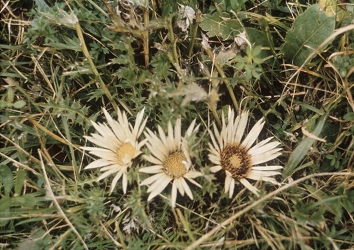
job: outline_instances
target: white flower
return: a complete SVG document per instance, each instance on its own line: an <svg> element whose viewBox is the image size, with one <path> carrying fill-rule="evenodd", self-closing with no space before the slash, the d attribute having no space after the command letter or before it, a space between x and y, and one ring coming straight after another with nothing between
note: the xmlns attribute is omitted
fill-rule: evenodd
<svg viewBox="0 0 354 250"><path fill-rule="evenodd" d="M241 141L244 134L248 119L248 112L244 112L235 119L233 110L229 107L228 118L228 124L226 124L224 116L222 118L222 128L220 133L214 123L213 128L214 132L209 131L212 143L209 143L209 148L210 154L208 155L211 162L215 164L210 170L214 173L224 169L226 175L225 182L225 192L229 194L230 199L233 195L234 191L235 181L239 181L248 189L258 196L258 189L249 183L247 179L268 181L272 183L277 184L276 180L270 176L281 174L277 170L282 169L282 166L271 166L259 165L271 160L279 156L281 148L278 148L279 142L270 142L273 137L268 138L260 142L252 147L260 133L264 125L263 119L259 120L253 127L245 139Z"/></svg>
<svg viewBox="0 0 354 250"><path fill-rule="evenodd" d="M160 139L151 131L147 129L148 133L145 133L146 138L148 139L147 146L152 155L144 155L144 158L155 165L138 170L145 173L154 174L154 175L144 180L140 185L150 185L147 192L151 192L147 200L149 201L162 192L172 180L171 206L175 207L177 195L177 189L181 195L187 194L193 200L193 196L191 190L186 181L186 179L195 185L201 187L197 182L193 180L193 179L202 175L201 173L193 170L187 140L194 132L196 132L199 126L194 129L195 125L195 119L192 123L185 134L185 137L181 137L181 118L177 119L174 131L170 121L168 124L168 133L167 137L159 125L158 128Z"/></svg>
<svg viewBox="0 0 354 250"><path fill-rule="evenodd" d="M110 127L106 124L96 123L92 121L92 124L99 134L91 134L91 136L83 136L89 141L97 145L99 147L81 147L82 149L87 150L92 154L101 158L94 161L84 168L86 169L101 168L100 171L105 172L96 180L99 181L110 175L115 174L110 189L110 194L114 189L118 180L123 176L123 192L126 193L127 185L127 170L132 164L132 160L141 154L140 148L145 144L146 140L140 141L139 143L138 139L144 129L147 119L143 120L144 109L137 114L136 121L134 127L130 124L124 111L122 113L118 108L118 121L112 119L112 118L104 108L103 110L105 116Z"/></svg>
<svg viewBox="0 0 354 250"><path fill-rule="evenodd" d="M179 9L177 15L176 24L183 32L187 32L190 25L196 17L195 15L195 11L191 7L179 4Z"/></svg>

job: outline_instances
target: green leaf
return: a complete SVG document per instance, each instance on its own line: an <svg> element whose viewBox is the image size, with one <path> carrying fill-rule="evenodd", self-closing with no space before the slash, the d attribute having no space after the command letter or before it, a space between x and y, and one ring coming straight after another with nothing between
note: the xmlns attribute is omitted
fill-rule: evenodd
<svg viewBox="0 0 354 250"><path fill-rule="evenodd" d="M80 41L78 38L74 37L71 39L67 37L63 37L63 41L64 39L65 43L55 43L53 42L45 45L53 47L57 49L62 49L66 50L69 49L75 51L81 51L82 49L80 45Z"/></svg>
<svg viewBox="0 0 354 250"><path fill-rule="evenodd" d="M3 108L7 108L5 107L11 106L11 104L5 101L1 100L0 101L0 109Z"/></svg>
<svg viewBox="0 0 354 250"><path fill-rule="evenodd" d="M239 21L235 19L230 18L230 16L226 14L217 12L212 13L214 14L210 14L202 15L201 20L201 22L199 26L205 31L206 31L209 37L220 37L224 40L232 39L233 40L236 35L240 34L243 30L243 29Z"/></svg>
<svg viewBox="0 0 354 250"><path fill-rule="evenodd" d="M354 120L354 112L349 112L343 116L343 119L349 121L350 121Z"/></svg>
<svg viewBox="0 0 354 250"><path fill-rule="evenodd" d="M13 88L8 88L7 95L7 99L9 103L13 103L14 99L14 92Z"/></svg>
<svg viewBox="0 0 354 250"><path fill-rule="evenodd" d="M22 100L18 100L20 101L15 101L17 102L13 103L13 107L17 109L19 109L23 108L26 104L26 102Z"/></svg>
<svg viewBox="0 0 354 250"><path fill-rule="evenodd" d="M18 169L15 185L15 196L20 194L22 190L24 183L25 177L26 179L26 171L22 169L20 169L19 171Z"/></svg>
<svg viewBox="0 0 354 250"><path fill-rule="evenodd" d="M26 194L22 196L14 197L12 200L12 202L11 206L21 206L32 207L36 205L36 203L35 196L32 194Z"/></svg>
<svg viewBox="0 0 354 250"><path fill-rule="evenodd" d="M9 197L2 197L4 198L0 199L0 213L2 213L6 211L6 210L10 208L11 204L11 199L13 198ZM0 217L3 218L1 215Z"/></svg>
<svg viewBox="0 0 354 250"><path fill-rule="evenodd" d="M9 167L5 165L0 165L0 183L4 186L5 196L9 196L9 194L13 186L13 176L11 171Z"/></svg>
<svg viewBox="0 0 354 250"><path fill-rule="evenodd" d="M252 45L253 46L257 46L257 45L261 47L271 47L267 38L266 34L259 30L252 28L245 28L247 36L247 37ZM258 56L258 57L263 59L272 55L271 51L269 50L261 50L259 55Z"/></svg>
<svg viewBox="0 0 354 250"><path fill-rule="evenodd" d="M302 14L298 16L294 22L292 27L287 33L286 37L286 41L282 49L285 59L293 61L294 65L301 66L314 50L319 49L325 49L318 46L324 41L331 35L333 34L335 26L335 17L333 16L331 17L327 16L325 12L321 11L321 8L317 3L309 8Z"/></svg>
<svg viewBox="0 0 354 250"><path fill-rule="evenodd" d="M302 140L300 144L298 145L290 156L288 161L284 168L283 174L283 178L289 176L296 167L302 160L305 156L311 147L312 145L316 140L316 139L308 137L306 137L306 138ZM328 115L323 115L325 116L322 116L313 132L310 132L314 135L318 137L321 132L325 123L327 116Z"/></svg>

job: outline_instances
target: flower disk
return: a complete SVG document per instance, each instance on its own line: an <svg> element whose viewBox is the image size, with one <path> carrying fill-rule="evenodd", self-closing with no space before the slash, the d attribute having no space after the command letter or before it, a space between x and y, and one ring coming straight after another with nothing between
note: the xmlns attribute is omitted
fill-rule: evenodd
<svg viewBox="0 0 354 250"><path fill-rule="evenodd" d="M181 119L178 118L174 130L170 122L168 124L168 133L167 137L160 126L158 126L160 139L153 132L148 129L145 135L148 141L146 144L152 155L145 155L144 158L155 165L139 169L140 172L154 174L143 181L140 185L150 185L147 191L150 193L148 200L149 201L162 192L172 180L171 206L175 207L178 190L181 195L187 194L191 200L193 197L192 192L185 179L197 186L202 187L192 179L202 175L201 173L193 170L189 152L190 150L188 146L187 140L192 134L196 132L199 126L195 128L195 119L189 127L184 137L181 137Z"/></svg>
<svg viewBox="0 0 354 250"><path fill-rule="evenodd" d="M128 169L132 164L132 160L141 154L140 148L145 144L146 140L139 142L138 139L143 131L146 123L147 118L143 121L144 109L138 113L134 127L129 123L126 114L118 109L118 121L113 120L112 118L104 108L103 110L105 116L110 127L106 124L96 123L92 121L92 124L99 134L91 134L91 136L84 136L87 140L97 145L99 147L81 147L82 149L87 150L92 154L101 158L94 161L84 168L86 169L101 168L100 171L105 172L96 180L98 181L103 179L110 175L115 174L110 189L110 194L113 191L119 179L123 176L123 192L126 193L127 185L127 173Z"/></svg>
<svg viewBox="0 0 354 250"><path fill-rule="evenodd" d="M221 164L226 171L230 172L230 173L234 179L240 179L246 177L252 167L250 155L248 154L246 149L239 145L235 144L236 145L227 145L224 149L221 154Z"/></svg>
<svg viewBox="0 0 354 250"><path fill-rule="evenodd" d="M166 174L173 178L178 178L184 175L187 171L186 165L182 163L187 160L183 153L179 152L175 152L175 153L170 154L163 163L163 165L165 168L165 170Z"/></svg>
<svg viewBox="0 0 354 250"><path fill-rule="evenodd" d="M228 118L228 123L226 124L224 114L222 117L222 130L219 132L215 124L213 124L213 132L209 131L212 143L209 143L209 148L210 154L208 155L211 162L215 164L210 170L214 173L224 169L226 175L225 182L225 192L229 194L230 199L233 195L235 182L239 181L249 190L258 196L259 190L249 183L247 179L268 181L274 184L278 184L272 176L280 174L277 170L282 169L282 166L260 166L258 165L274 159L280 155L281 148L278 148L279 142L269 142L273 138L268 138L260 142L252 147L260 133L264 125L263 119L259 120L253 127L242 143L241 140L244 134L248 119L248 112L244 112L240 115L234 118L234 112L229 107Z"/></svg>

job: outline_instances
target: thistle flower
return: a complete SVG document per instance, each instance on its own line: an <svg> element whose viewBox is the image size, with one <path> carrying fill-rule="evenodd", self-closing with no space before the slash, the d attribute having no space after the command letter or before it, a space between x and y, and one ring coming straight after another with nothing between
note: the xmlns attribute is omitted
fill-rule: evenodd
<svg viewBox="0 0 354 250"><path fill-rule="evenodd" d="M228 193L230 198L233 196L235 183L237 181L241 182L246 188L258 196L259 190L251 184L247 179L268 181L274 184L278 184L272 176L280 174L277 170L282 169L282 166L273 166L259 165L276 158L280 155L281 148L278 148L279 142L270 142L273 137L268 138L260 142L252 147L260 133L264 125L263 118L256 123L243 141L241 141L244 134L248 119L248 112L244 112L240 115L234 118L234 111L229 108L227 125L223 114L222 121L222 130L219 132L215 124L213 124L213 132L209 131L212 143L209 143L209 148L210 154L208 155L210 160L215 166L211 167L211 172L215 173L221 170L225 171L226 176L225 181L225 192Z"/></svg>
<svg viewBox="0 0 354 250"><path fill-rule="evenodd" d="M137 114L136 121L134 127L130 124L124 111L122 112L118 109L117 113L118 115L118 121L112 119L112 118L104 108L103 110L109 126L106 124L96 123L92 121L92 124L99 134L91 134L91 136L83 136L89 141L97 145L99 147L80 147L85 150L88 150L90 154L100 157L101 158L94 161L84 168L86 169L101 168L100 171L105 172L97 178L97 182L111 175L115 174L110 189L111 194L119 180L122 176L123 182L122 186L123 188L123 192L126 193L127 185L127 173L128 169L132 164L132 160L142 153L140 150L147 140L137 141L144 129L147 119L143 120L144 109Z"/></svg>
<svg viewBox="0 0 354 250"><path fill-rule="evenodd" d="M150 174L154 174L143 181L140 185L150 185L147 191L150 193L148 200L149 201L162 192L172 180L171 206L175 207L178 190L181 195L187 194L191 200L193 197L192 192L186 181L187 180L197 186L202 187L193 179L202 175L201 173L193 170L187 139L195 132L196 132L199 126L195 128L195 119L189 127L184 137L181 137L181 119L178 118L174 130L170 122L168 124L168 135L166 136L161 127L158 125L159 138L151 131L147 129L148 132L144 134L148 140L146 144L152 155L144 155L144 158L155 165L143 168L138 171Z"/></svg>

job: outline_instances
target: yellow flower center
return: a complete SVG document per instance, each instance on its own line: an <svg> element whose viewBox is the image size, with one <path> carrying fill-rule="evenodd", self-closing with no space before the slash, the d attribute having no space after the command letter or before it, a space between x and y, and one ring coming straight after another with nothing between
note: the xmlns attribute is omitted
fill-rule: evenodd
<svg viewBox="0 0 354 250"><path fill-rule="evenodd" d="M246 149L240 145L236 144L232 144L234 145L227 145L224 149L221 154L221 165L224 170L226 170L231 173L231 174L234 179L238 179L245 178L251 170L252 165L251 158Z"/></svg>
<svg viewBox="0 0 354 250"><path fill-rule="evenodd" d="M134 146L129 142L124 142L119 148L116 153L117 153L117 162L122 166L130 163L133 158L135 157L136 151Z"/></svg>
<svg viewBox="0 0 354 250"><path fill-rule="evenodd" d="M179 152L175 152L171 154L170 154L163 163L163 165L165 169L166 174L173 178L177 178L183 176L186 172L187 174L187 169L183 161L186 162L187 160L183 153Z"/></svg>

